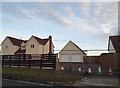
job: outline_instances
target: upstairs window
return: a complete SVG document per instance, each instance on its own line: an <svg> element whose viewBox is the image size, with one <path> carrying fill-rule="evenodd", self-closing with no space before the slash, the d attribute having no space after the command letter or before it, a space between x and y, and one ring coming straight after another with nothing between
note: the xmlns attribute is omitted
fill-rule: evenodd
<svg viewBox="0 0 120 88"><path fill-rule="evenodd" d="M8 49L8 46L6 44L5 48Z"/></svg>
<svg viewBox="0 0 120 88"><path fill-rule="evenodd" d="M33 45L32 43L31 48L34 48L34 44Z"/></svg>

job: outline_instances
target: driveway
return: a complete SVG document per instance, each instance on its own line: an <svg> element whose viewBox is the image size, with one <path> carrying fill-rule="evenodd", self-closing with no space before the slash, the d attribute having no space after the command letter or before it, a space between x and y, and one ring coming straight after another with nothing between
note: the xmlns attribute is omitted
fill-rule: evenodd
<svg viewBox="0 0 120 88"><path fill-rule="evenodd" d="M118 87L118 86L120 83L117 82L119 82L117 77L103 77L102 76L100 77L101 76L97 77L92 76L94 77L86 77L80 81L76 81L74 85L72 86L114 86ZM119 80L120 80L120 79L119 78Z"/></svg>

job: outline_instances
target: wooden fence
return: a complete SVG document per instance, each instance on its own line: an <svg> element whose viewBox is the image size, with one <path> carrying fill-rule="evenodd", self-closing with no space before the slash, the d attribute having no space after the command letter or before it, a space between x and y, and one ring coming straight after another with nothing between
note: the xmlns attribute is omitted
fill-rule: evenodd
<svg viewBox="0 0 120 88"><path fill-rule="evenodd" d="M110 67L115 70L119 70L120 72L120 53L104 53L99 56L85 56L84 59L85 64L86 63L90 63L97 64L98 63L104 65L108 67Z"/></svg>
<svg viewBox="0 0 120 88"><path fill-rule="evenodd" d="M101 55L99 59L98 57L98 62L100 63L108 66L115 70L119 70L120 72L120 53L105 53Z"/></svg>
<svg viewBox="0 0 120 88"><path fill-rule="evenodd" d="M98 63L98 58L99 60L100 56L84 56L83 60L84 58L84 63L94 63L92 64L97 63Z"/></svg>
<svg viewBox="0 0 120 88"><path fill-rule="evenodd" d="M29 68L34 67L40 67L42 69L44 67L49 67L54 69L55 71L56 67L56 54L33 54L35 55L31 54L27 55L29 54L23 54L21 55L2 55L2 66L4 67L5 66L9 66L9 67L13 66L17 66L18 68L22 66L25 66Z"/></svg>

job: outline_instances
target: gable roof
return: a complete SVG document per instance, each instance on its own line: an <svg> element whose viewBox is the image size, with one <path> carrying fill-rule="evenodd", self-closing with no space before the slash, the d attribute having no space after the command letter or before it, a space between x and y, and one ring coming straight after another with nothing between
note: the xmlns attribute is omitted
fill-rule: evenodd
<svg viewBox="0 0 120 88"><path fill-rule="evenodd" d="M60 52L70 43L72 43L74 45L81 51L86 55L86 53L80 48L73 42L70 40L63 48Z"/></svg>
<svg viewBox="0 0 120 88"><path fill-rule="evenodd" d="M112 43L114 48L117 53L120 53L120 35L115 35L117 36L109 36L109 40L108 49L109 52L110 41L110 39Z"/></svg>
<svg viewBox="0 0 120 88"><path fill-rule="evenodd" d="M45 39L42 39L38 37L34 36L31 37L33 37L37 40L39 44L45 45L49 40L49 38Z"/></svg>
<svg viewBox="0 0 120 88"><path fill-rule="evenodd" d="M17 54L25 54L26 50L21 50L21 48L19 49L14 53Z"/></svg>
<svg viewBox="0 0 120 88"><path fill-rule="evenodd" d="M26 42L28 40L23 40L12 37L8 36L4 39L8 38L10 40L12 44L17 46L21 46L22 41L23 42ZM2 44L4 42L3 40Z"/></svg>

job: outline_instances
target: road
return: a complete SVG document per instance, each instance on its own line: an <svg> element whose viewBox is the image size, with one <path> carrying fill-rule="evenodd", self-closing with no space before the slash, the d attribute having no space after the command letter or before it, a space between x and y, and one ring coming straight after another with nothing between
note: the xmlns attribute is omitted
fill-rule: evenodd
<svg viewBox="0 0 120 88"><path fill-rule="evenodd" d="M50 86L52 85L48 85L40 83L36 83L24 81L14 80L6 79L2 79L2 86Z"/></svg>
<svg viewBox="0 0 120 88"><path fill-rule="evenodd" d="M112 86L110 87L114 86L112 87L118 87L119 85L118 81L119 82L118 78L114 77L104 77L100 76L102 77L87 77L79 81L77 81L73 84L74 88L76 86ZM6 79L2 79L2 86L51 86L53 85L48 85L40 83L36 83L23 81L15 80Z"/></svg>
<svg viewBox="0 0 120 88"><path fill-rule="evenodd" d="M119 86L119 81L120 79L116 78L118 77L104 77L100 76L102 77L99 76L97 77L86 77L80 81L76 81L74 85L75 86L80 86L82 85L85 86L83 85L88 86Z"/></svg>

